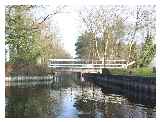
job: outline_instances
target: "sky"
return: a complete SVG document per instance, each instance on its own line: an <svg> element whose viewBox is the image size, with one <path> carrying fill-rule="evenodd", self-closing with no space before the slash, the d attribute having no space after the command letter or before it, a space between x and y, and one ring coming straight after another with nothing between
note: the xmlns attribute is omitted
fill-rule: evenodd
<svg viewBox="0 0 160 122"><path fill-rule="evenodd" d="M80 6L68 6L64 7L64 11L52 16L50 16L49 21L50 25L53 30L53 33L56 29L58 36L59 40L60 40L62 45L66 51L70 53L72 57L76 57L75 50L75 44L77 40L80 31L82 30L78 13L78 10ZM39 9L34 11L34 15L38 18L44 19L43 18L47 15L53 13L56 9L56 7L54 6L43 6L45 7L40 7ZM59 6L62 7L63 7L63 5Z"/></svg>
<svg viewBox="0 0 160 122"><path fill-rule="evenodd" d="M77 40L79 34L80 28L80 26L78 14L74 8L72 8L73 10L68 13L63 13L56 16L57 27L58 25L59 27L61 38L62 44L67 51L74 57L76 56L75 53L75 43Z"/></svg>

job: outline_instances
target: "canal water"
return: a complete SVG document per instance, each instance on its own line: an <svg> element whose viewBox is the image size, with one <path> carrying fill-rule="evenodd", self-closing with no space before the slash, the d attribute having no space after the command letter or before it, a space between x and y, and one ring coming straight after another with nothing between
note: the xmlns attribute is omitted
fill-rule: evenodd
<svg viewBox="0 0 160 122"><path fill-rule="evenodd" d="M70 76L65 77L59 76L51 83L46 84L30 85L25 84L21 86L6 86L5 113L6 117L37 117L70 118L133 118L131 117L138 118L151 118L156 117L156 106L154 105L149 106L144 104L146 103L141 103L131 100L128 98L117 93L111 92L106 92L107 90L104 91L103 89L90 82L84 81L79 81L81 80Z"/></svg>

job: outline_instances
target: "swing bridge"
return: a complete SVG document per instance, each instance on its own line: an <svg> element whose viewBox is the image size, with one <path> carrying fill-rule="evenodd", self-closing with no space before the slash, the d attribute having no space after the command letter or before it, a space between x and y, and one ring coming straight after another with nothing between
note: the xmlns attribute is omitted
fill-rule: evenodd
<svg viewBox="0 0 160 122"><path fill-rule="evenodd" d="M92 40L90 43L89 48L90 49L89 52L88 59L49 59L48 62L48 66L49 68L53 68L56 72L61 71L59 72L64 71L81 72L87 72L85 73L96 72L102 72L103 67L104 68L111 69L127 69L128 67L129 66L134 64L136 62L134 61L128 62L130 61L122 59L118 60L107 60L106 57L106 51L104 53L104 57L102 58L100 57L99 52L97 46L97 42L96 40ZM105 49L106 50L106 46Z"/></svg>
<svg viewBox="0 0 160 122"><path fill-rule="evenodd" d="M101 72L103 68L112 69L127 69L128 67L129 66L134 64L135 62L136 61L129 62L129 64L127 60L94 60L78 59L49 59L48 62L48 66L49 68L53 68L56 72L60 71L64 71L81 72Z"/></svg>

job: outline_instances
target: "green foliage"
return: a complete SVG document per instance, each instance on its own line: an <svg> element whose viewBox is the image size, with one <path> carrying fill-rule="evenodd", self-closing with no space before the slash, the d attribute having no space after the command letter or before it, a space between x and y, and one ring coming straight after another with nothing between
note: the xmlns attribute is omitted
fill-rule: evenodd
<svg viewBox="0 0 160 122"><path fill-rule="evenodd" d="M153 70L152 68L146 67L140 67L142 68L138 68L126 69L109 69L110 73L114 75L127 75L142 76L156 76L156 74Z"/></svg>
<svg viewBox="0 0 160 122"><path fill-rule="evenodd" d="M5 34L6 39L5 43L9 46L9 50L10 58L9 63L20 64L20 63L25 64L35 64L41 62L39 63L45 64L47 63L49 58L68 58L71 56L62 48L64 47L60 46L56 47L55 44L60 45L55 35L47 29L42 28L40 27L45 26L48 24L46 23L41 23L44 25L39 24L36 20L35 21L31 15L31 14L33 6L27 5L29 6L23 5L17 6L12 5L14 6L7 6L6 9L6 25L5 23L6 36Z"/></svg>
<svg viewBox="0 0 160 122"><path fill-rule="evenodd" d="M34 32L34 30L32 28L32 18L26 13L30 11L30 6L7 6L6 9L6 23L5 27L6 31L6 45L9 45L10 51L10 62L13 63L35 63L36 61L36 57L40 55L40 49L37 44L38 38L40 34L40 32Z"/></svg>
<svg viewBox="0 0 160 122"><path fill-rule="evenodd" d="M109 75L111 74L109 70L107 68L103 68L102 70L102 74Z"/></svg>
<svg viewBox="0 0 160 122"><path fill-rule="evenodd" d="M140 7L137 7L137 10L133 10L136 12L136 16L130 15L137 18L135 18L135 23L129 23L126 21L128 17L130 18L128 15L124 17L123 12L128 11L127 9L122 12L123 11L120 11L114 7L110 9L109 7L105 7L101 6L100 8L92 7L94 8L89 8L80 13L80 17L82 18L82 22L85 24L87 33L83 33L78 39L77 43L76 44L76 52L79 58L87 57L91 57L89 55L89 51L95 53L97 52L92 51L89 45L90 44L85 41L89 41L92 39L88 36L86 36L89 32L93 34L95 36L93 36L97 43L97 45L96 50L97 48L101 59L104 59L104 63L106 59L124 59L128 61L128 62L135 61L136 61L136 63L129 67L137 67L138 65L143 66L147 66L152 60L155 55L155 46L152 41L154 41L152 37L148 35L144 46L142 50L140 50L140 45L136 42L137 38L139 41L139 34L145 33L148 31L154 33L154 27L152 31L150 27L150 26L155 24L155 20L150 19L155 18L154 13L155 15L154 8L150 7L148 9L144 8L138 9ZM148 16L153 16L149 19ZM81 38L83 37L88 37L86 38Z"/></svg>
<svg viewBox="0 0 160 122"><path fill-rule="evenodd" d="M145 42L143 46L141 55L139 61L140 68L141 67L149 65L155 56L156 52L156 46L153 42L153 37L151 35L147 34L147 37L145 38Z"/></svg>
<svg viewBox="0 0 160 122"><path fill-rule="evenodd" d="M148 67L140 67L142 68L133 69L134 75L147 76L156 76L156 74L157 73L153 72L153 69Z"/></svg>
<svg viewBox="0 0 160 122"><path fill-rule="evenodd" d="M131 55L129 59L130 62L134 61L137 62L130 67L134 68L132 67L137 67L138 55L138 48L137 50L138 46L135 41L131 47L131 50L130 51ZM128 51L129 53L129 50Z"/></svg>
<svg viewBox="0 0 160 122"><path fill-rule="evenodd" d="M116 17L115 16L113 24L112 22L108 24L103 22L102 20L104 19L103 16L105 15L102 15L102 18L97 18L97 21L102 24L100 24L96 25L95 23L90 23L88 22L90 30L91 31L86 31L86 32L81 34L78 38L76 45L75 43L76 49L76 53L79 59L80 58L84 58L84 59L93 57L94 59L103 58L105 57L107 59L119 59L121 58L126 59L127 57L126 50L127 52L127 47L125 43L121 40L125 35L125 30L124 32L125 26L121 17ZM93 30L96 28L92 28L92 24L95 24L97 31L96 29L93 33ZM100 34L100 36L95 36L98 34ZM101 13L96 13L99 14ZM85 19L87 19L86 17ZM88 21L90 21L89 19Z"/></svg>
<svg viewBox="0 0 160 122"><path fill-rule="evenodd" d="M78 38L77 42L75 43L76 49L76 54L78 57L76 58L82 58L87 59L89 57L90 47L90 41L91 43L90 34L92 33L85 32L85 33L80 35Z"/></svg>
<svg viewBox="0 0 160 122"><path fill-rule="evenodd" d="M119 75L128 75L129 73L130 72L126 69L110 69L108 70L112 73L110 74Z"/></svg>

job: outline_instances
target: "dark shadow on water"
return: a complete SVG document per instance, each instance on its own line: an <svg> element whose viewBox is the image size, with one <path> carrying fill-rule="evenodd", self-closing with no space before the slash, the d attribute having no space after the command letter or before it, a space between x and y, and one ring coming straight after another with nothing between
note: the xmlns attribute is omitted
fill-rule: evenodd
<svg viewBox="0 0 160 122"><path fill-rule="evenodd" d="M146 96L145 98L145 94L141 94L133 92L125 91L127 92L123 92L116 90L118 91L108 88L102 88L102 91L105 95L114 94L125 96L127 100L128 99L131 103L138 104L140 104L147 107L152 108L154 108L156 105L156 100L155 99L151 99L148 97Z"/></svg>

